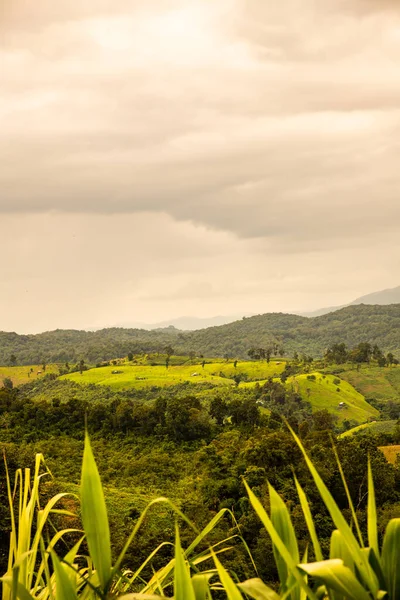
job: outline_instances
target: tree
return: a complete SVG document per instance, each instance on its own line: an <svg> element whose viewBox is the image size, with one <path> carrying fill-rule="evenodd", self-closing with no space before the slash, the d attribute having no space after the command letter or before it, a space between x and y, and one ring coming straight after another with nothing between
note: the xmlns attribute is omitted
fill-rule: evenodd
<svg viewBox="0 0 400 600"><path fill-rule="evenodd" d="M373 347L372 354L372 358L378 362L379 365L379 363L383 357L383 354L381 350L377 344L376 343ZM383 366L385 365L381 365L379 366Z"/></svg>
<svg viewBox="0 0 400 600"><path fill-rule="evenodd" d="M12 390L13 388L13 381L8 377L7 377L3 379L3 387L8 390Z"/></svg>
<svg viewBox="0 0 400 600"><path fill-rule="evenodd" d="M210 404L209 413L211 417L215 419L218 425L223 425L224 419L227 415L227 404L225 400L218 396L212 400Z"/></svg>
<svg viewBox="0 0 400 600"><path fill-rule="evenodd" d="M361 342L349 353L349 357L352 362L359 363L369 363L371 358L372 352L372 348L370 343L366 342Z"/></svg>
<svg viewBox="0 0 400 600"><path fill-rule="evenodd" d="M133 356L134 356L132 352L129 352L128 355L128 361L131 362L132 362L133 358Z"/></svg>
<svg viewBox="0 0 400 600"><path fill-rule="evenodd" d="M9 361L9 362L11 366L15 366L17 362L17 357L13 354L11 354Z"/></svg>
<svg viewBox="0 0 400 600"><path fill-rule="evenodd" d="M172 356L174 353L174 349L169 345L167 345L164 349L164 353L166 354L168 358Z"/></svg>
<svg viewBox="0 0 400 600"><path fill-rule="evenodd" d="M346 362L348 358L348 354L347 349L345 343L335 343L326 350L324 358L329 363L342 364Z"/></svg>
<svg viewBox="0 0 400 600"><path fill-rule="evenodd" d="M331 431L334 429L334 425L335 417L325 409L321 410L313 413L313 428L318 431Z"/></svg>
<svg viewBox="0 0 400 600"><path fill-rule="evenodd" d="M170 357L168 354L165 361L166 369L168 369L170 361Z"/></svg>

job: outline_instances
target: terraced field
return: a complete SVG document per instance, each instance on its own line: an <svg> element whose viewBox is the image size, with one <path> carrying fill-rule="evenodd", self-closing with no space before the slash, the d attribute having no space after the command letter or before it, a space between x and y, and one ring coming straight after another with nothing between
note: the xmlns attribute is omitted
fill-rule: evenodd
<svg viewBox="0 0 400 600"><path fill-rule="evenodd" d="M315 372L308 375L304 374L289 378L287 382L287 386L293 386L294 391L299 392L302 397L311 403L314 411L325 409L337 416L340 422L346 420L353 420L359 423L363 423L372 418L377 418L379 414L377 410L367 403L363 395L356 390L351 384L332 375L324 375L318 372Z"/></svg>
<svg viewBox="0 0 400 600"><path fill-rule="evenodd" d="M284 361L258 362L243 361L237 363L236 368L233 363L221 362L214 362L203 365L199 364L166 367L159 365L152 366L140 365L134 365L126 363L120 365L103 367L92 369L86 371L73 373L61 377L61 379L68 379L78 383L106 385L116 389L123 389L170 386L185 382L196 384L203 383L226 386L235 385L233 377L240 374L244 379L255 381L277 376L283 371L285 365Z"/></svg>
<svg viewBox="0 0 400 600"><path fill-rule="evenodd" d="M371 433L375 434L380 433L393 433L395 429L397 421L393 420L386 420L384 421L373 421L359 425L339 435L338 437L341 438L347 437L359 433Z"/></svg>
<svg viewBox="0 0 400 600"><path fill-rule="evenodd" d="M400 400L400 366L393 366L389 368L385 368L373 366L363 366L359 371L355 370L347 370L341 374L341 377L347 381L357 389L366 398L372 398L381 401Z"/></svg>
<svg viewBox="0 0 400 600"><path fill-rule="evenodd" d="M6 378L10 378L15 386L21 385L27 383L43 376L49 373L59 373L58 366L55 364L48 364L43 372L43 365L15 366L0 366L0 385L2 385L3 380Z"/></svg>

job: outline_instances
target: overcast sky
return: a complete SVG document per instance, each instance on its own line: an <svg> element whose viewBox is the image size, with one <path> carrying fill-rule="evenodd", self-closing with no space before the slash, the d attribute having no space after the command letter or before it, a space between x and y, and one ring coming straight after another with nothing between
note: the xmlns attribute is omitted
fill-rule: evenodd
<svg viewBox="0 0 400 600"><path fill-rule="evenodd" d="M141 321L154 322L184 315L207 316L311 309L349 302L359 295L400 284L400 8L398 0L0 0L0 329L25 333L57 328L83 328Z"/></svg>

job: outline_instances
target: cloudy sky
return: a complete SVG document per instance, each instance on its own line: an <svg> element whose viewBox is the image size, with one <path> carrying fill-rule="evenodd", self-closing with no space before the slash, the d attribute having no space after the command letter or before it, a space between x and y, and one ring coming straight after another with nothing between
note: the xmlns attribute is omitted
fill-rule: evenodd
<svg viewBox="0 0 400 600"><path fill-rule="evenodd" d="M155 322L184 315L208 316L312 309L352 301L356 296L400 284L400 7L397 0L56 0L0 0L0 329L33 332L60 327L82 328L133 322Z"/></svg>

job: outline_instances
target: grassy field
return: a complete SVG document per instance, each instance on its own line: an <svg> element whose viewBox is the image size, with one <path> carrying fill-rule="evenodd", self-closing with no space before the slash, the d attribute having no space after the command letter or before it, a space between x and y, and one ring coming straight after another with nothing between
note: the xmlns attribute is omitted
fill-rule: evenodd
<svg viewBox="0 0 400 600"><path fill-rule="evenodd" d="M340 380L336 376L330 375L324 375L318 372L307 375L305 374L289 378L287 382L287 386L293 386L294 391L299 392L302 397L311 403L314 411L325 409L337 416L340 422L346 419L362 423L370 419L378 417L378 411L368 404L363 396L347 381L341 380L337 383L334 382ZM340 407L339 402L345 402L344 406Z"/></svg>
<svg viewBox="0 0 400 600"><path fill-rule="evenodd" d="M395 420L386 420L384 421L373 421L359 425L343 433L338 436L340 438L350 436L359 432L364 431L364 433L370 432L375 434L378 433L393 433L395 429L397 421Z"/></svg>
<svg viewBox="0 0 400 600"><path fill-rule="evenodd" d="M54 373L58 374L59 370L57 364L50 364L46 366L46 370L43 371L42 365L16 366L0 366L0 385L2 385L3 380L6 378L10 378L15 386L21 385L42 377L49 373Z"/></svg>
<svg viewBox="0 0 400 600"><path fill-rule="evenodd" d="M386 458L388 462L389 462L395 465L397 457L400 453L400 445L392 445L388 446L382 446L378 448L382 451Z"/></svg>
<svg viewBox="0 0 400 600"><path fill-rule="evenodd" d="M371 398L382 401L395 400L400 400L400 366L394 366L390 368L386 367L366 366L363 365L359 371L353 369L344 371L340 376L351 384L366 398Z"/></svg>
<svg viewBox="0 0 400 600"><path fill-rule="evenodd" d="M78 383L106 385L116 389L144 388L153 386L162 387L178 384L187 381L194 384L207 382L216 385L235 385L232 378L237 374L252 380L265 379L278 375L284 369L285 363L281 361L267 363L244 361L237 363L236 369L232 363L222 362L214 362L205 364L203 369L202 364L187 364L179 366L170 366L167 370L165 366L158 365L154 366L140 365L134 365L126 363L114 366L101 367L84 371L81 375L79 372L66 375L60 379L68 379Z"/></svg>

